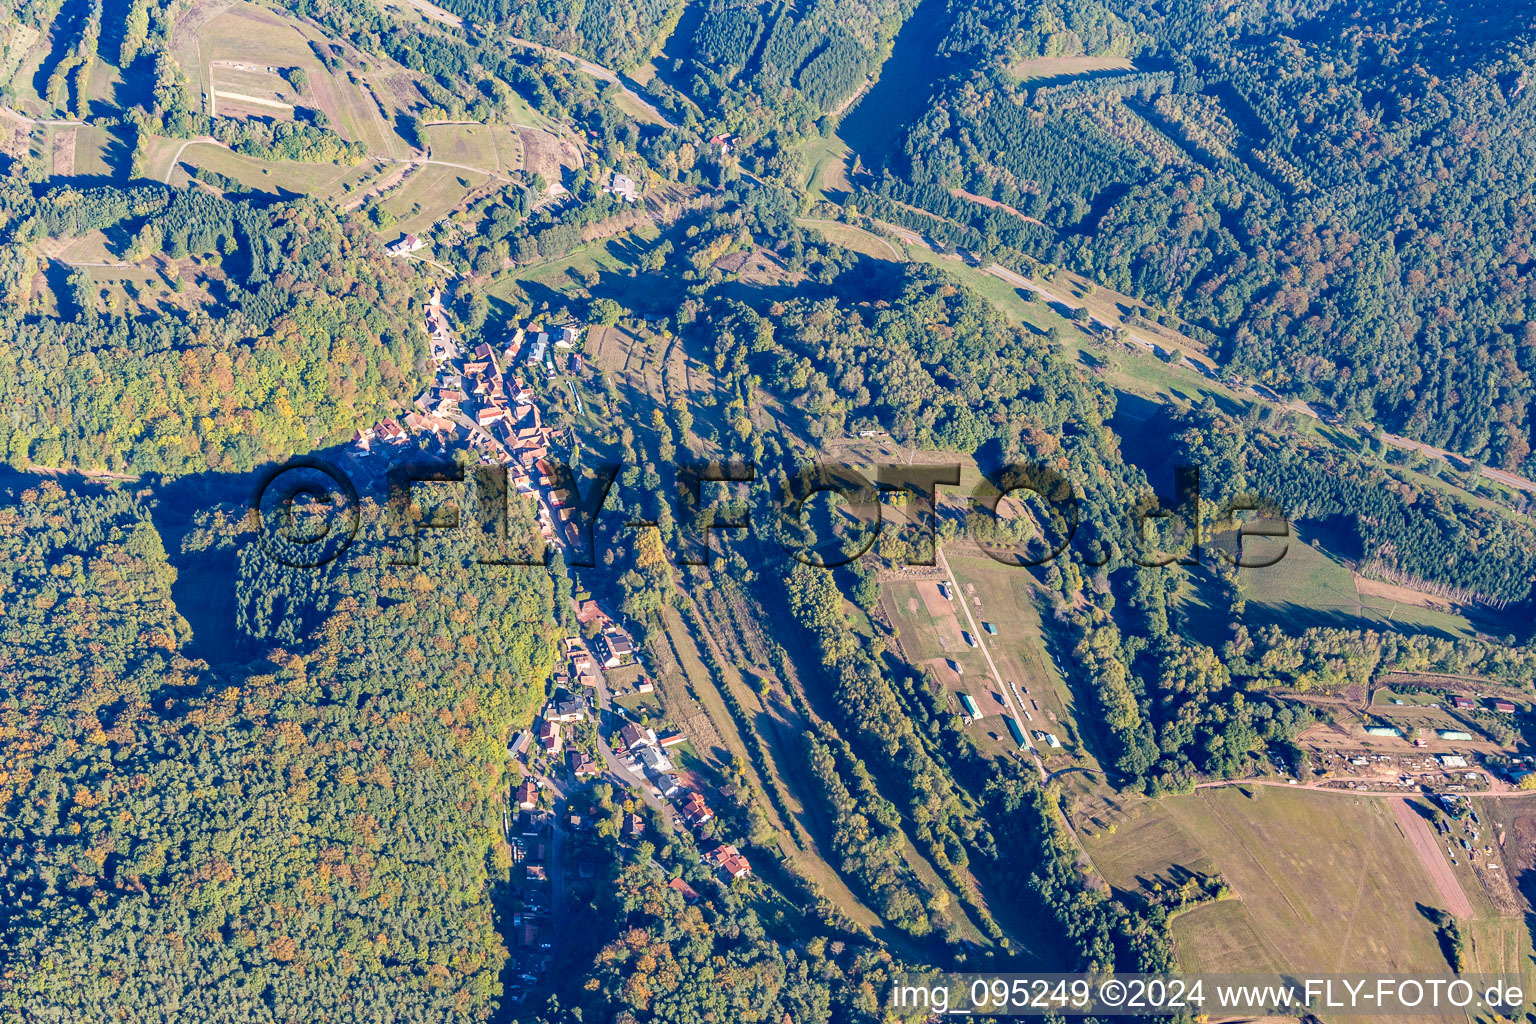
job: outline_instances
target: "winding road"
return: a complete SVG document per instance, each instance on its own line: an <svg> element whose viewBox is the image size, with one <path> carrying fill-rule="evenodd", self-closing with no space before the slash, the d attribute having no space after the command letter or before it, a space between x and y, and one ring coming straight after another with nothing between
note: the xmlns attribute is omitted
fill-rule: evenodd
<svg viewBox="0 0 1536 1024"><path fill-rule="evenodd" d="M1075 308L1076 303L1003 266L992 264L985 267L985 272L1015 286L1035 293L1048 302L1068 308ZM1277 395L1272 399L1254 386L1246 384L1227 384L1234 390L1276 407L1293 411L1320 422L1326 422L1325 417L1303 401L1286 402ZM1384 442L1398 448L1416 451L1427 456L1455 464L1455 460L1472 461L1427 443L1384 432L1382 436ZM1507 471L1484 466L1479 469L1483 476L1517 490L1528 493L1536 493L1536 481ZM1090 321L1109 329L1119 330L1125 339L1142 348L1154 352L1171 344L1165 340L1160 346L1123 324L1106 320L1090 312ZM1183 354L1183 363L1212 380L1219 378L1219 368L1205 357ZM919 233L893 225L885 225L909 244L932 248Z"/></svg>

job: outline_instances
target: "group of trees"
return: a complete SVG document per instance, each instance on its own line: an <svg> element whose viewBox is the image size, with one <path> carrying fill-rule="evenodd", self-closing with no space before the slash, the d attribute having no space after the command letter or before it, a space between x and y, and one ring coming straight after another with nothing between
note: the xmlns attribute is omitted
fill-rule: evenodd
<svg viewBox="0 0 1536 1024"><path fill-rule="evenodd" d="M1270 624L1251 631L1243 626L1225 648L1227 664L1233 675L1249 678L1255 687L1277 687L1307 692L1339 693L1360 685L1370 689L1385 673L1429 673L1482 677L1525 689L1536 682L1536 653L1528 647L1459 638L1335 627L1315 627L1292 634Z"/></svg>
<svg viewBox="0 0 1536 1024"><path fill-rule="evenodd" d="M641 1024L694 1020L835 1021L864 1024L909 1018L891 1015L884 993L906 967L876 943L824 925L785 897L749 898L739 885L723 885L692 844L665 832L622 847L610 838L592 852L613 867L581 913L601 925L593 936L595 949L587 959L570 963L570 984L545 1007L518 1017L533 1024L572 1024L599 1019Z"/></svg>
<svg viewBox="0 0 1536 1024"><path fill-rule="evenodd" d="M1321 439L1301 437L1278 421L1266 423L1255 414L1228 417L1209 404L1163 421L1176 442L1175 459L1201 468L1202 493L1208 504L1201 514L1213 521L1227 504L1245 494L1257 496L1291 523L1303 523L1354 559L1360 571L1442 591L1460 601L1503 607L1528 601L1536 574L1536 537L1526 522L1484 505L1474 505L1448 489L1427 484L1368 452L1356 453Z"/></svg>

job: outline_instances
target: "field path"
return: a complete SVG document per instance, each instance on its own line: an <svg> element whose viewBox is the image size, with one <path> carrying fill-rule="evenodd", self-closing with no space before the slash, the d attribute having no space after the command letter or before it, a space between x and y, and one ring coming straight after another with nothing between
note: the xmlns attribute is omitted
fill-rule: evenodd
<svg viewBox="0 0 1536 1024"><path fill-rule="evenodd" d="M79 120L65 119L33 118L19 111L9 107L0 107L5 113L15 118L30 124L42 126L61 126L82 127L88 123Z"/></svg>
<svg viewBox="0 0 1536 1024"><path fill-rule="evenodd" d="M1404 799L1393 801L1392 807L1396 820L1410 841L1450 913L1459 918L1473 917L1473 907L1454 874L1429 823Z"/></svg>
<svg viewBox="0 0 1536 1024"><path fill-rule="evenodd" d="M178 147L169 164L164 180L164 184L170 185L172 175L179 164L184 151L190 146L197 144L209 144L223 148L227 148L223 143L211 137L205 136L185 141Z"/></svg>

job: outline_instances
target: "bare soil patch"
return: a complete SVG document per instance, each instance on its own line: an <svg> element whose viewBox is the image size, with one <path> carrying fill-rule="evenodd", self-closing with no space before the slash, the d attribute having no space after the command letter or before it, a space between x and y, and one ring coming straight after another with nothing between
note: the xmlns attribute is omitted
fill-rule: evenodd
<svg viewBox="0 0 1536 1024"><path fill-rule="evenodd" d="M1387 583L1355 575L1354 580L1357 591L1362 597L1378 597L1403 604L1449 612L1454 611L1454 603L1445 598L1399 585Z"/></svg>
<svg viewBox="0 0 1536 1024"><path fill-rule="evenodd" d="M75 172L75 156L78 131L74 129L56 130L52 137L51 160L52 174L56 176L72 176Z"/></svg>
<svg viewBox="0 0 1536 1024"><path fill-rule="evenodd" d="M1446 860L1436 836L1429 824L1406 800L1393 800L1391 804L1395 819L1414 849L1445 904L1445 909L1458 918L1469 918L1474 914L1471 903L1462 889L1450 865Z"/></svg>

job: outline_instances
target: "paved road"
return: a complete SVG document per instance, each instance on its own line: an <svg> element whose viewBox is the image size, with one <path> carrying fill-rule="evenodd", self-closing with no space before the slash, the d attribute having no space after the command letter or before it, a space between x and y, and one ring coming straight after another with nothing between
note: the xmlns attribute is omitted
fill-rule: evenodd
<svg viewBox="0 0 1536 1024"><path fill-rule="evenodd" d="M993 264L985 268L988 273L1018 287L1028 289L1050 302L1073 308L1076 303L1005 267ZM1324 421L1324 416L1305 402L1286 402L1277 395L1266 395L1254 386L1239 384L1227 386L1264 402L1294 411L1313 419ZM1466 458L1428 444L1393 434L1383 432L1383 440L1394 447L1418 451L1428 456L1447 461ZM1171 343L1165 340L1155 343L1122 324L1105 320L1090 312L1090 321L1108 328L1121 330L1123 337L1140 347L1150 350L1168 347ZM1490 479L1527 493L1536 493L1536 481L1499 469L1483 467L1480 472ZM1219 368L1205 357L1185 354L1182 361L1213 380L1219 376ZM906 243L931 248L921 236L907 229L891 226Z"/></svg>
<svg viewBox="0 0 1536 1024"><path fill-rule="evenodd" d="M638 787L645 802L662 813L665 820L671 821L673 817L669 802L655 796L649 779L635 776L616 755L599 728L599 749L605 763L610 771L627 785ZM607 708L615 717L621 717L614 711L604 675L598 671L597 700L600 727L602 711Z"/></svg>

